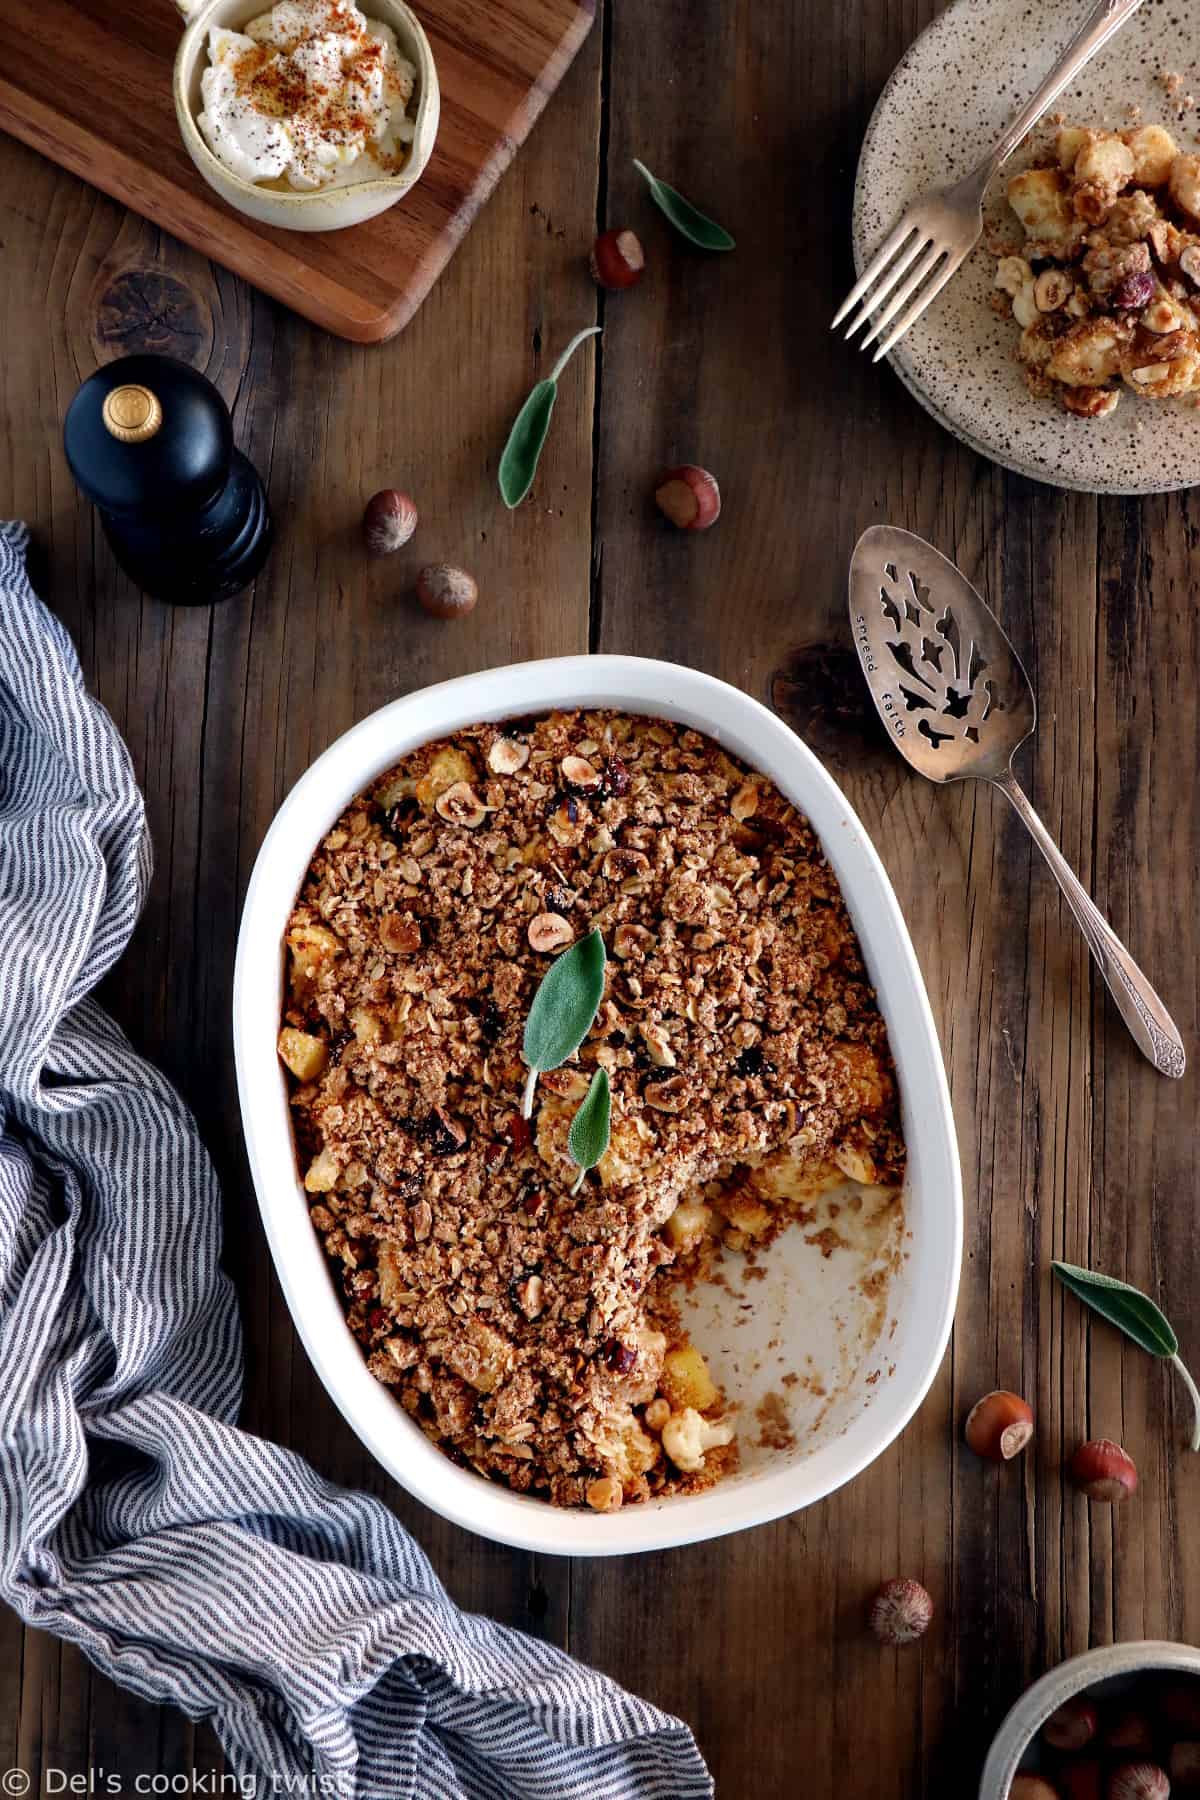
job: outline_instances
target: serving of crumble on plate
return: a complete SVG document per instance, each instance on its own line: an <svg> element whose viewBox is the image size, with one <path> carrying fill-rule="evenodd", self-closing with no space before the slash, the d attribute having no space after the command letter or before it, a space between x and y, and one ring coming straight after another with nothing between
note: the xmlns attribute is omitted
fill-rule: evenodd
<svg viewBox="0 0 1200 1800"><path fill-rule="evenodd" d="M689 1288L734 1263L752 1307L755 1268L777 1234L801 1234L819 1261L869 1225L886 1254L871 1265L876 1336L900 1231L904 1146L887 1035L836 880L808 823L772 784L699 732L655 718L604 710L554 713L463 729L410 753L348 806L316 850L287 926L288 971L279 1052L291 1075L294 1131L313 1223L339 1276L348 1321L375 1375L446 1454L516 1491L602 1512L652 1497L699 1491L732 1469L752 1420L737 1418L685 1320ZM523 1027L538 985L555 956L596 928L609 952L604 1000L576 1059L540 1078L532 1121L521 1119ZM578 1193L566 1139L574 1112L596 1068L606 1068L614 1094L611 1144ZM771 1433L782 1432L778 1398L770 1406Z"/></svg>
<svg viewBox="0 0 1200 1800"><path fill-rule="evenodd" d="M1179 399L1200 389L1200 178L1200 155L1181 151L1170 131L1160 124L1143 124L1119 133L1072 125L1058 127L1052 157L1011 177L1007 198L1024 231L1020 248L998 247L997 287L1008 297L1021 334L1017 351L1034 395L1056 396L1067 412L1084 419L1110 416L1126 391L1148 399Z"/></svg>
<svg viewBox="0 0 1200 1800"><path fill-rule="evenodd" d="M888 358L892 370L941 425L981 455L1034 479L1087 492L1157 492L1200 483L1200 410L1190 383L1194 358L1191 279L1178 262L1193 228L1191 172L1200 151L1200 59L1188 9L1146 5L1098 53L990 186L982 242ZM855 190L853 240L855 264L863 270L891 227L917 196L965 173L992 147L1027 94L1079 24L1078 11L1055 0L952 0L910 47L880 97L864 139ZM1131 320L1113 300L1117 251L1130 251L1128 273L1154 276L1154 292ZM1158 346L1150 344L1162 300L1180 315ZM1140 404L1134 395L1181 395L1170 404ZM1035 292L1021 269L1007 257L1027 263ZM1023 323L1014 330L1013 302ZM1121 296L1136 299L1139 283Z"/></svg>

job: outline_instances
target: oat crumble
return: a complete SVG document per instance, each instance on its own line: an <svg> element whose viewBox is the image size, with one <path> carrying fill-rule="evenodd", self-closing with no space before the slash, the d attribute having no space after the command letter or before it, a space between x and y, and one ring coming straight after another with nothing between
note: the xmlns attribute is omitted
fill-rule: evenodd
<svg viewBox="0 0 1200 1800"><path fill-rule="evenodd" d="M713 1267L723 1250L764 1246L834 1180L899 1187L905 1159L886 1033L836 881L808 824L772 785L695 730L613 712L558 713L467 729L411 753L348 807L316 851L288 925L289 975L279 1052L292 1075L295 1134L314 1226L340 1276L349 1322L375 1374L445 1453L516 1490L605 1511L655 1495L704 1488L736 1465L737 1443L726 1399L682 1327L671 1287ZM596 926L609 952L605 999L577 1059L540 1079L533 1121L520 1118L522 1029L535 991L553 957ZM612 1143L575 1197L566 1134L595 1066L607 1068L613 1091Z"/></svg>

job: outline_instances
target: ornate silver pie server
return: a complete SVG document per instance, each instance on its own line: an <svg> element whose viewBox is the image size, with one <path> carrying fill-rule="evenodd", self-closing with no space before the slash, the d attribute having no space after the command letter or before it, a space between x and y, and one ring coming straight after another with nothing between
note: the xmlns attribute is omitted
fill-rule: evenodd
<svg viewBox="0 0 1200 1800"><path fill-rule="evenodd" d="M850 619L855 646L877 708L898 750L918 772L937 783L974 778L990 781L1007 796L1043 854L1084 935L1124 1021L1139 1048L1161 1073L1178 1079L1187 1062L1180 1035L1161 1000L1079 883L1012 773L1012 757L1036 727L1036 702L1027 674L994 614L958 569L923 539L893 526L874 526L862 535L853 554L850 576Z"/></svg>

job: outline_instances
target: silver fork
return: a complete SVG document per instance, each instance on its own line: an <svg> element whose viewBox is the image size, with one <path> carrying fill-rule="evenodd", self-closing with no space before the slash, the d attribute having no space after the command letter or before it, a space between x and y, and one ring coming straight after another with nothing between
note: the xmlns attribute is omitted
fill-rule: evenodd
<svg viewBox="0 0 1200 1800"><path fill-rule="evenodd" d="M993 176L1084 65L1142 5L1144 0L1099 0L1054 67L984 161L956 184L926 193L910 206L843 303L831 325L835 330L857 305L860 309L845 331L848 340L882 307L860 345L863 349L880 338L873 360L877 363L904 335L960 267L983 233L983 196Z"/></svg>

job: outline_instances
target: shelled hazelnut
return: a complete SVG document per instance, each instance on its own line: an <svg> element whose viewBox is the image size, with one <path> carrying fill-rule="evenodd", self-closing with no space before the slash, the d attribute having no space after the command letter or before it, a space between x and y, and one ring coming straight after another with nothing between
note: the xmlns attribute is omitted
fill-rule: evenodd
<svg viewBox="0 0 1200 1800"><path fill-rule="evenodd" d="M417 507L405 492L393 489L386 489L375 493L367 503L363 517L363 533L367 548L372 554L383 555L392 553L408 542L415 531L418 521Z"/></svg>
<svg viewBox="0 0 1200 1800"><path fill-rule="evenodd" d="M967 1416L964 1432L967 1445L976 1455L998 1462L1008 1461L1025 1449L1033 1436L1034 1422L1032 1409L1021 1396L1006 1390L995 1390L978 1401Z"/></svg>
<svg viewBox="0 0 1200 1800"><path fill-rule="evenodd" d="M634 286L641 280L645 270L645 258L643 248L635 233L627 229L613 229L605 232L596 238L590 257L590 268L593 278L599 286L609 290L622 290Z"/></svg>
<svg viewBox="0 0 1200 1800"><path fill-rule="evenodd" d="M665 471L655 491L655 499L660 511L680 530L699 531L708 529L719 516L721 508L720 492L716 479L710 472L694 465L684 465Z"/></svg>
<svg viewBox="0 0 1200 1800"><path fill-rule="evenodd" d="M933 1615L933 1601L925 1588L912 1578L894 1578L882 1583L871 1601L868 1618L871 1631L881 1643L891 1646L905 1645L917 1641L927 1630Z"/></svg>
<svg viewBox="0 0 1200 1800"><path fill-rule="evenodd" d="M1086 1442L1072 1456L1068 1470L1071 1481L1089 1500L1097 1503L1112 1504L1124 1500L1136 1490L1138 1479L1135 1465L1123 1448L1112 1440L1103 1439Z"/></svg>

